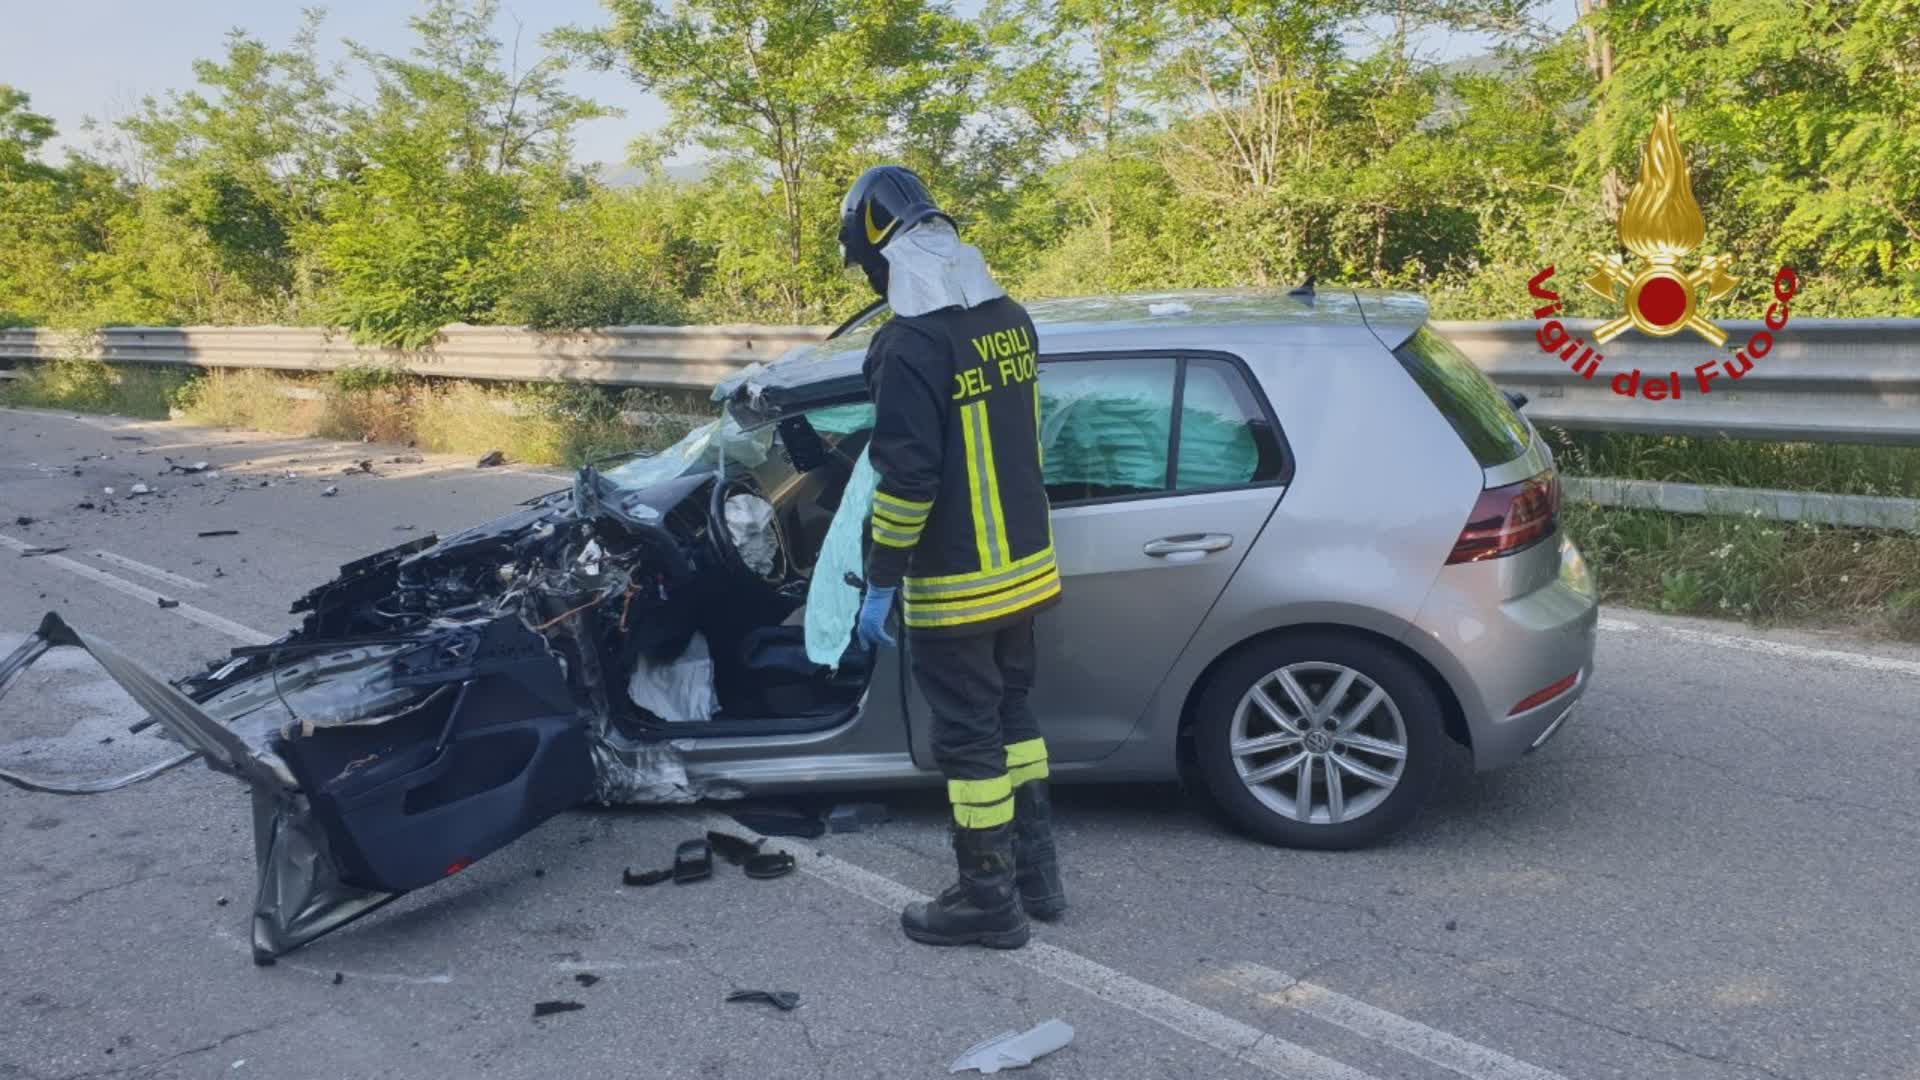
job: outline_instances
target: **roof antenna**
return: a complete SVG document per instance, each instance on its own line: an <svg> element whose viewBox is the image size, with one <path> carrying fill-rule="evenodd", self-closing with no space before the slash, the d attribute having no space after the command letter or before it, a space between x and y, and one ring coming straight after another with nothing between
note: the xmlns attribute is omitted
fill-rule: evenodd
<svg viewBox="0 0 1920 1080"><path fill-rule="evenodd" d="M1289 297L1301 297L1312 298L1315 294L1315 287L1316 275L1309 274L1303 283L1288 291Z"/></svg>

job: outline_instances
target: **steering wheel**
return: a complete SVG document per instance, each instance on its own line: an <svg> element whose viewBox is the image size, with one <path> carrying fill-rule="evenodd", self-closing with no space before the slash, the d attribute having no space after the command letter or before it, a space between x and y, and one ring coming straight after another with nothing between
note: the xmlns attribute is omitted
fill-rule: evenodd
<svg viewBox="0 0 1920 1080"><path fill-rule="evenodd" d="M717 481L712 488L708 511L708 538L721 564L732 574L768 588L779 588L791 574L785 541L773 505L761 495L748 479L736 476ZM737 534L735 525L729 522L727 512L730 505L749 519L741 524L751 527L764 521L764 536L771 548L743 532Z"/></svg>

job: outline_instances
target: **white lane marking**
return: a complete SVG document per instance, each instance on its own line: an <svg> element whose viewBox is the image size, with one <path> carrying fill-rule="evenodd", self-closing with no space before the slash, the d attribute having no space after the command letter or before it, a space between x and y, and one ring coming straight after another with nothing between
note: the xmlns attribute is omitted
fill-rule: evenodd
<svg viewBox="0 0 1920 1080"><path fill-rule="evenodd" d="M89 554L103 561L181 588L204 589L208 586L190 578L101 549L96 549Z"/></svg>
<svg viewBox="0 0 1920 1080"><path fill-rule="evenodd" d="M1642 624L1604 616L1598 621L1601 629L1616 632L1653 632L1696 643L1735 649L1778 658L1823 663L1920 677L1920 661L1786 643L1681 627Z"/></svg>
<svg viewBox="0 0 1920 1080"><path fill-rule="evenodd" d="M1257 964L1242 964L1228 970L1226 980L1260 995L1266 1001L1288 1007L1475 1080L1567 1080L1564 1076L1376 1007L1314 983L1300 981Z"/></svg>
<svg viewBox="0 0 1920 1080"><path fill-rule="evenodd" d="M139 600L158 609L162 594L96 568L57 554L34 556L37 562L64 570ZM175 605L165 610L247 644L265 644L275 639L271 636L190 604L174 601ZM0 533L0 546L19 552L31 550L37 546Z"/></svg>
<svg viewBox="0 0 1920 1080"><path fill-rule="evenodd" d="M1023 948L1002 954L1012 962L1132 1012L1226 1054L1237 1061L1291 1080L1374 1080L1368 1074L1064 949L1034 940ZM794 854L800 870L824 882L890 910L931 898L906 885L819 851L769 838L769 850L785 849ZM713 814L683 819L695 827L763 839L729 817Z"/></svg>

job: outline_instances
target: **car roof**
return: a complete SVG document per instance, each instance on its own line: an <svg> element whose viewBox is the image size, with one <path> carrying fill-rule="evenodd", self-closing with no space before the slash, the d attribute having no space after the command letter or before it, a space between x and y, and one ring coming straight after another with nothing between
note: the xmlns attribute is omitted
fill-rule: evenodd
<svg viewBox="0 0 1920 1080"><path fill-rule="evenodd" d="M1247 340L1250 331L1262 341L1281 344L1294 337L1323 343L1347 335L1396 347L1427 321L1427 304L1418 294L1385 290L1322 287L1310 292L1260 289L1191 290L1038 300L1026 304L1046 353L1135 348L1194 348ZM867 345L880 323L878 319L837 338L795 348L775 361L722 385L715 398L751 399L757 404L767 394L773 411L784 412L847 396L859 379Z"/></svg>

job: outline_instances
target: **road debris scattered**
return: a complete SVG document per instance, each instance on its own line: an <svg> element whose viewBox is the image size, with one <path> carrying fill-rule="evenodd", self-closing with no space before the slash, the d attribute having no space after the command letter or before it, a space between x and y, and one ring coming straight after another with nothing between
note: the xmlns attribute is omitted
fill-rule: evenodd
<svg viewBox="0 0 1920 1080"><path fill-rule="evenodd" d="M827 830L819 811L800 805L767 803L735 809L728 814L744 827L762 835L808 839L817 838Z"/></svg>
<svg viewBox="0 0 1920 1080"><path fill-rule="evenodd" d="M341 469L343 475L366 474L373 474L373 461L369 459L361 459Z"/></svg>
<svg viewBox="0 0 1920 1080"><path fill-rule="evenodd" d="M158 607L165 609L177 608L181 605L179 600L162 596L156 598Z"/></svg>
<svg viewBox="0 0 1920 1080"><path fill-rule="evenodd" d="M743 870L747 877L762 880L766 880L781 877L793 871L797 864L795 858L789 853L783 851L757 854L745 860Z"/></svg>
<svg viewBox="0 0 1920 1080"><path fill-rule="evenodd" d="M135 482L129 489L129 495L134 496L153 494L153 489L144 483Z"/></svg>
<svg viewBox="0 0 1920 1080"><path fill-rule="evenodd" d="M791 1011L799 1006L800 996L797 992L787 991L772 991L760 989L744 989L730 992L726 995L725 1002L757 1002L770 1004L783 1011Z"/></svg>
<svg viewBox="0 0 1920 1080"><path fill-rule="evenodd" d="M600 976L586 972L579 972L574 975L575 982L584 987L592 987L600 981L602 981Z"/></svg>
<svg viewBox="0 0 1920 1080"><path fill-rule="evenodd" d="M552 1000L536 1002L533 1007L533 1015L536 1019L556 1014L582 1010L586 1007L582 1002L565 1000Z"/></svg>
<svg viewBox="0 0 1920 1080"><path fill-rule="evenodd" d="M206 461L201 461L186 465L173 462L169 459L168 471L186 474L194 474L206 472L210 467L210 463Z"/></svg>
<svg viewBox="0 0 1920 1080"><path fill-rule="evenodd" d="M1020 1068L1030 1065L1037 1059L1067 1046L1075 1036L1072 1026L1058 1019L1050 1019L1023 1033L1008 1031L976 1044L952 1063L949 1073L957 1073L971 1069L984 1074L993 1074L1005 1068Z"/></svg>
<svg viewBox="0 0 1920 1080"><path fill-rule="evenodd" d="M56 554L68 550L68 546L64 545L57 546L36 546L23 549L20 553L22 558Z"/></svg>
<svg viewBox="0 0 1920 1080"><path fill-rule="evenodd" d="M622 885L637 887L651 886L665 881L673 877L674 872L671 868L653 870L637 873L628 868L623 870L622 877Z"/></svg>
<svg viewBox="0 0 1920 1080"><path fill-rule="evenodd" d="M673 870L673 877L676 884L685 884L709 878L712 873L712 847L706 839L696 839L682 842L676 849Z"/></svg>
<svg viewBox="0 0 1920 1080"><path fill-rule="evenodd" d="M835 834L860 832L865 828L886 823L889 819L889 812L884 804L870 802L837 805L829 812L826 823L829 830Z"/></svg>
<svg viewBox="0 0 1920 1080"><path fill-rule="evenodd" d="M33 525L36 519L25 515L16 516L15 524L20 527L27 527Z"/></svg>
<svg viewBox="0 0 1920 1080"><path fill-rule="evenodd" d="M197 532L196 536L202 538L232 536L239 535L239 530L235 529L214 529Z"/></svg>
<svg viewBox="0 0 1920 1080"><path fill-rule="evenodd" d="M337 986L343 984L344 980L344 973L342 972L336 971L332 977L331 984Z"/></svg>
<svg viewBox="0 0 1920 1080"><path fill-rule="evenodd" d="M330 497L337 496L339 490L336 485L329 485L319 493L324 497Z"/></svg>
<svg viewBox="0 0 1920 1080"><path fill-rule="evenodd" d="M496 467L504 464L505 460L504 452L496 449L488 452L478 460L475 467L482 468Z"/></svg>

